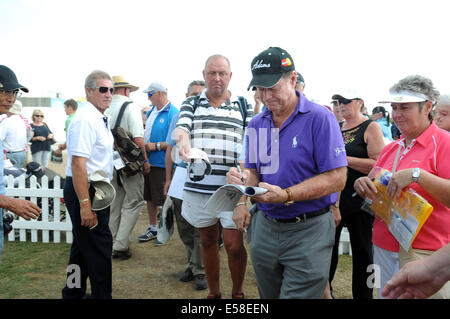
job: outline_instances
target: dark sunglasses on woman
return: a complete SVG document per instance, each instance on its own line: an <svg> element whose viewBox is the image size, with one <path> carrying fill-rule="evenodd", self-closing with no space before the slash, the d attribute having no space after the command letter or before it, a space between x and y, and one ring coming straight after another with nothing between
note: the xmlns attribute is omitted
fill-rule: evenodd
<svg viewBox="0 0 450 319"><path fill-rule="evenodd" d="M342 104L346 105L351 103L353 100L352 98L352 100L341 97L342 98L338 98L338 100L337 98L339 105Z"/></svg>

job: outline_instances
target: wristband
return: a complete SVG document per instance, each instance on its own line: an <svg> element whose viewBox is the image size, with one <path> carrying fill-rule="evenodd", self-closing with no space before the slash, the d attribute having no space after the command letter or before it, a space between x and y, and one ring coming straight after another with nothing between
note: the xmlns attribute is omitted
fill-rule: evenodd
<svg viewBox="0 0 450 319"><path fill-rule="evenodd" d="M160 151L161 149L161 143L159 142L157 142L156 145L157 150Z"/></svg>
<svg viewBox="0 0 450 319"><path fill-rule="evenodd" d="M86 199L79 200L79 202L80 204L85 203L91 200L88 198L84 198Z"/></svg>
<svg viewBox="0 0 450 319"><path fill-rule="evenodd" d="M246 205L246 202L241 202L243 201L239 202L234 206L237 207L241 205Z"/></svg>

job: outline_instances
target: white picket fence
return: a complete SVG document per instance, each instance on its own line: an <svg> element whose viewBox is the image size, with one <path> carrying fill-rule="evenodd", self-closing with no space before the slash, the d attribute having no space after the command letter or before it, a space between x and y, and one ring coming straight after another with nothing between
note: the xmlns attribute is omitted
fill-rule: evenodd
<svg viewBox="0 0 450 319"><path fill-rule="evenodd" d="M338 248L338 253L339 255L344 254L352 255L352 252L350 242L350 236L348 231L346 227L343 227L342 232L341 230L340 240Z"/></svg>
<svg viewBox="0 0 450 319"><path fill-rule="evenodd" d="M22 199L29 198L30 201L36 204L41 197L42 208L41 209L41 220L32 220L28 221L20 217L12 223L13 230L8 235L8 241L15 241L17 232L20 241L25 242L27 239L27 232L31 234L31 242L38 242L40 238L42 242L49 243L52 234L53 242L57 243L61 242L61 233L65 231L65 238L67 243L72 243L73 239L72 232L72 225L68 211L65 215L65 220L61 221L61 202L60 200L63 196L63 191L61 188L61 180L59 176L56 176L53 181L53 188L48 188L48 176L43 176L39 185L35 176L31 176L29 180L29 187L26 187L25 174L16 178L16 186L14 177L10 175L5 177L7 182L6 196L13 197L17 197ZM53 199L53 208L49 204L49 199Z"/></svg>

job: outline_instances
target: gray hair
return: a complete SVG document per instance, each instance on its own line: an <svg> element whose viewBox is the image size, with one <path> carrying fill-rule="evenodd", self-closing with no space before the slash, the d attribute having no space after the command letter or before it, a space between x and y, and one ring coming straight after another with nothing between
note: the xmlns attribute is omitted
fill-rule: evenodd
<svg viewBox="0 0 450 319"><path fill-rule="evenodd" d="M447 95L442 95L440 96L436 105L437 106L450 106L450 94L445 94Z"/></svg>
<svg viewBox="0 0 450 319"><path fill-rule="evenodd" d="M98 83L96 83L98 79L107 79L112 81L112 80L111 76L107 73L103 71L99 70L94 70L88 75L85 81L85 88L95 89L97 84Z"/></svg>
<svg viewBox="0 0 450 319"><path fill-rule="evenodd" d="M408 91L416 93L420 93L424 95L435 104L439 98L440 92L434 87L433 82L429 79L425 77L418 75L410 75L401 80L390 88L390 91L393 92Z"/></svg>
<svg viewBox="0 0 450 319"><path fill-rule="evenodd" d="M190 91L193 85L194 86L203 86L204 88L205 84L205 81L201 80L195 80L193 81L189 84L187 89L187 93L190 93Z"/></svg>
<svg viewBox="0 0 450 319"><path fill-rule="evenodd" d="M231 71L231 67L230 62L228 58L224 56L219 54L214 54L216 55L213 55L209 57L208 58L205 63L204 71L205 70L206 70L208 64L211 59L222 58L226 60L229 68Z"/></svg>

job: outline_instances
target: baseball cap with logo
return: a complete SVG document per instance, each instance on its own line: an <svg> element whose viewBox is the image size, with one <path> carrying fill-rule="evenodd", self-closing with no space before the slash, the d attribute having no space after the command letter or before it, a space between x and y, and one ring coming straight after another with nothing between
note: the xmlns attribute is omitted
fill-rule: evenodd
<svg viewBox="0 0 450 319"><path fill-rule="evenodd" d="M142 92L146 93L161 92L167 93L167 88L166 88L159 82L154 82L150 84L150 85L147 89Z"/></svg>
<svg viewBox="0 0 450 319"><path fill-rule="evenodd" d="M270 47L258 54L253 60L251 64L252 79L248 87L248 91L253 87L259 87L270 88L277 84L278 82L285 73L291 71L295 71L294 61L289 53L283 49L278 47Z"/></svg>
<svg viewBox="0 0 450 319"><path fill-rule="evenodd" d="M20 89L25 92L29 92L28 88L24 87L23 85L19 84L16 76L14 72L9 68L3 65L0 65L0 90L3 90L7 91Z"/></svg>

